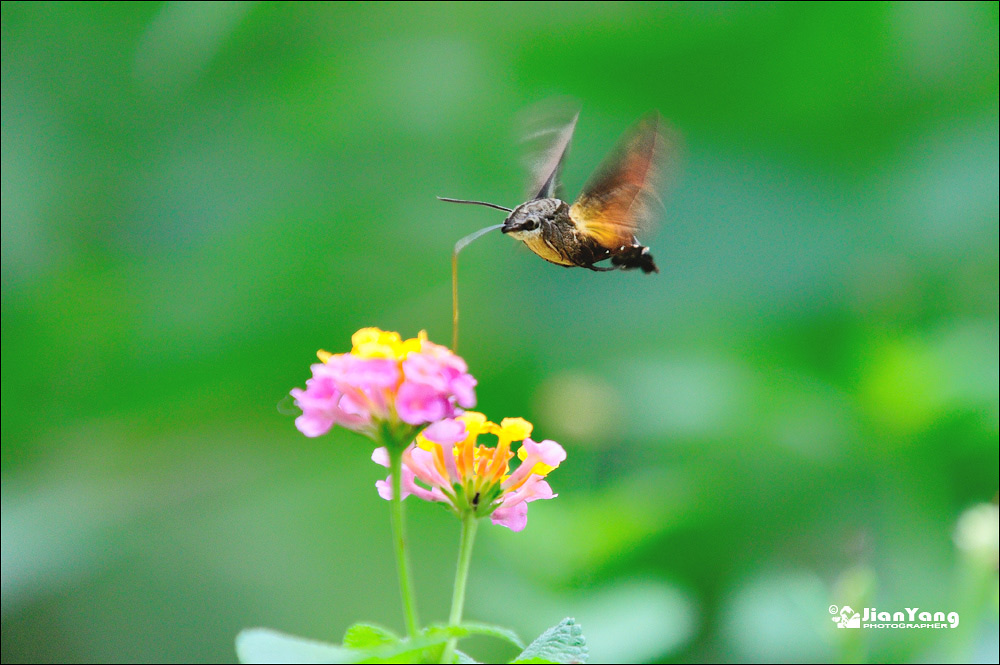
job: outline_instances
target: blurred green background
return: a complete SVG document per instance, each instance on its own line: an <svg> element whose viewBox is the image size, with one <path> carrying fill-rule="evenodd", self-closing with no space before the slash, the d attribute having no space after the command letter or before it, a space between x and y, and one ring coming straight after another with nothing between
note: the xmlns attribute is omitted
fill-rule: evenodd
<svg viewBox="0 0 1000 665"><path fill-rule="evenodd" d="M295 431L287 390L304 384L316 349L345 350L354 329L369 325L450 340L450 247L460 236L503 219L497 211L438 203L436 194L517 204L524 180L512 131L518 111L551 96L575 96L583 110L564 179L573 194L625 129L649 109L658 108L684 138L682 166L668 191L664 223L648 238L662 274L599 274L548 265L508 238L489 235L462 254L463 352L480 383L480 408L493 418L522 415L570 452L551 480L560 499L533 504L524 533L484 528L475 554L467 615L534 635L568 614L583 623L595 661L997 660L996 516L971 521L955 545L960 515L975 504L995 502L998 485L998 4L371 4L2 4L2 646L4 661L234 660L233 636L257 624L334 642L355 619L401 628L385 503L376 496L369 443L343 431L310 441ZM408 507L423 620L446 618L458 536L458 522L439 507L410 500ZM838 631L827 610L830 604L959 611L963 622L954 630ZM485 641L468 649L487 659L512 655Z"/></svg>

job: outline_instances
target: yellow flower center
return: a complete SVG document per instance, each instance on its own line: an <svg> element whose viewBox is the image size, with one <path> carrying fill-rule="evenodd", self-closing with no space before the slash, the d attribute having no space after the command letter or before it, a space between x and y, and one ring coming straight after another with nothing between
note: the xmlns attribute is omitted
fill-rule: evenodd
<svg viewBox="0 0 1000 665"><path fill-rule="evenodd" d="M533 428L532 424L522 418L506 418L498 425L488 420L482 413L468 411L456 417L466 426L466 437L454 445L455 467L460 477L466 481L471 481L474 487L478 489L501 482L507 477L509 470L509 462L513 457L510 447L513 442L520 441L529 436ZM418 446L433 453L437 470L447 477L443 446L426 439L421 433L415 441ZM479 434L493 434L499 438L496 446L477 445Z"/></svg>
<svg viewBox="0 0 1000 665"><path fill-rule="evenodd" d="M409 353L420 351L427 338L426 331L421 331L416 338L403 340L398 333L390 331L384 331L378 328L371 327L358 330L352 337L352 354L364 358L381 358L403 360Z"/></svg>

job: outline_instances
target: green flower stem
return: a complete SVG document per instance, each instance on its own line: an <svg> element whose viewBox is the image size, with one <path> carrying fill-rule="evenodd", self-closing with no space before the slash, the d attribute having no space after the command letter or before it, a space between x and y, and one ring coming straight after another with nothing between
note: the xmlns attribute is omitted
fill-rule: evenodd
<svg viewBox="0 0 1000 665"><path fill-rule="evenodd" d="M453 626L460 624L464 605L466 587L471 561L474 542L479 520L474 514L467 512L463 516L458 560L449 623ZM447 643L440 663L452 663L458 638L452 638Z"/></svg>
<svg viewBox="0 0 1000 665"><path fill-rule="evenodd" d="M404 611L407 634L412 638L416 637L419 631L415 597L411 580L409 563L406 549L404 513L402 503L402 462L403 448L396 445L387 446L390 459L390 472L392 479L392 498L390 502L390 511L391 521L401 597Z"/></svg>

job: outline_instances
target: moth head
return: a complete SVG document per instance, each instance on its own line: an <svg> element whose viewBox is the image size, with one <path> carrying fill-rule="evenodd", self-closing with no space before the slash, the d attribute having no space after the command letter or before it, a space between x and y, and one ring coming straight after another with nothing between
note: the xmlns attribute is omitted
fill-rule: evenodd
<svg viewBox="0 0 1000 665"><path fill-rule="evenodd" d="M561 207L567 206L564 202L558 199L545 198L526 202L514 209L504 222L501 232L519 238L539 231L543 224L554 222Z"/></svg>

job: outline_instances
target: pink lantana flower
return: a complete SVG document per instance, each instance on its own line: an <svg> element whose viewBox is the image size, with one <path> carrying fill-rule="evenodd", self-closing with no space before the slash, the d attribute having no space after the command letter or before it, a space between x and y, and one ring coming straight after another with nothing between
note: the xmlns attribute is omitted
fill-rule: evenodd
<svg viewBox="0 0 1000 665"><path fill-rule="evenodd" d="M290 391L302 413L296 420L296 427L307 436L314 437L327 433L335 424L359 432L381 443L387 435L395 441L410 439L419 427L458 415L462 409L474 407L476 380L468 371L465 361L447 348L430 342L422 331L416 338L403 340L398 333L372 328L364 328L353 334L351 353L335 354L320 350L317 354L321 362L311 365L313 377L307 380L305 389L296 388Z"/></svg>
<svg viewBox="0 0 1000 665"><path fill-rule="evenodd" d="M527 520L527 504L531 501L556 497L545 477L566 458L565 450L556 442L548 440L536 442L529 438L534 426L520 418L506 418L498 425L488 421L482 413L466 412L455 417L436 422L423 431L404 452L401 482L401 498L413 495L425 500L444 503L459 515L471 513L479 517L490 516L494 523L519 531L525 528ZM376 483L379 494L386 499L392 499L391 477ZM389 467L389 455L385 447L374 450L372 460L383 466ZM497 437L497 446L477 445L480 434L491 434ZM513 457L512 443L522 442L517 452L519 465L512 471L509 464Z"/></svg>

